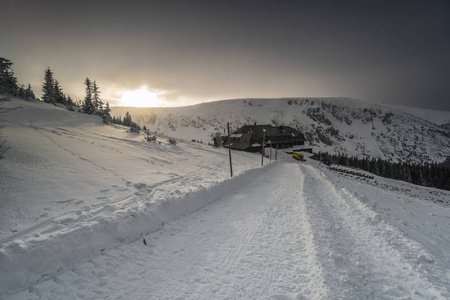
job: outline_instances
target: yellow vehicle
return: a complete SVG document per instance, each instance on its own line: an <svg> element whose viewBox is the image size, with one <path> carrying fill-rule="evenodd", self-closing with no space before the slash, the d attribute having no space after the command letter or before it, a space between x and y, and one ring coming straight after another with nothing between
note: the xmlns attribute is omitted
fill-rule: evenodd
<svg viewBox="0 0 450 300"><path fill-rule="evenodd" d="M298 152L293 152L293 158L300 161L304 161L305 160L303 154Z"/></svg>

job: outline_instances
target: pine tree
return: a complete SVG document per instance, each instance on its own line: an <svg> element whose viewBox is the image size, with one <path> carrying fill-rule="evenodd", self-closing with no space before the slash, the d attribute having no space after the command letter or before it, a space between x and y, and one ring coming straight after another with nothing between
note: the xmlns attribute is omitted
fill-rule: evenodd
<svg viewBox="0 0 450 300"><path fill-rule="evenodd" d="M112 123L116 124L123 125L122 120L120 116L119 117L113 116L112 119Z"/></svg>
<svg viewBox="0 0 450 300"><path fill-rule="evenodd" d="M102 110L103 103L101 102L99 94L102 92L100 92L95 80L94 81L92 85L93 101L94 108L96 113L101 114Z"/></svg>
<svg viewBox="0 0 450 300"><path fill-rule="evenodd" d="M102 114L103 122L108 125L112 123L113 121L113 120L110 114L111 108L110 110L109 102L107 102L106 105L105 109L102 110Z"/></svg>
<svg viewBox="0 0 450 300"><path fill-rule="evenodd" d="M373 173L374 174L379 175L379 171L377 162L375 158L372 158L372 160L370 160L370 167L369 172Z"/></svg>
<svg viewBox="0 0 450 300"><path fill-rule="evenodd" d="M74 108L73 107L75 104L70 96L68 96L66 100L66 104L65 102L66 108L70 111L74 111Z"/></svg>
<svg viewBox="0 0 450 300"><path fill-rule="evenodd" d="M416 165L415 166L415 174L416 184L423 186L425 185L425 181L423 177L423 166L418 164Z"/></svg>
<svg viewBox="0 0 450 300"><path fill-rule="evenodd" d="M18 96L22 98L25 98L25 88L23 84L20 84L18 88L16 96Z"/></svg>
<svg viewBox="0 0 450 300"><path fill-rule="evenodd" d="M127 111L125 116L122 122L124 126L131 126L133 122L131 116L128 111Z"/></svg>
<svg viewBox="0 0 450 300"><path fill-rule="evenodd" d="M53 85L54 93L55 97L55 101L59 103L63 104L66 102L66 98L62 91L62 88L61 88L59 83L58 80L55 79Z"/></svg>
<svg viewBox="0 0 450 300"><path fill-rule="evenodd" d="M53 86L54 93L55 97L55 101L62 104L65 103L65 96L62 91L62 89L58 81L59 80L54 79Z"/></svg>
<svg viewBox="0 0 450 300"><path fill-rule="evenodd" d="M386 170L385 161L381 160L383 159L378 158L377 161L377 168L380 176L386 177Z"/></svg>
<svg viewBox="0 0 450 300"><path fill-rule="evenodd" d="M2 73L7 70L8 70L12 67L13 63L10 60L0 57L0 73Z"/></svg>
<svg viewBox="0 0 450 300"><path fill-rule="evenodd" d="M409 164L405 163L403 165L403 178L402 180L407 182L411 182L412 181L411 174L411 170Z"/></svg>
<svg viewBox="0 0 450 300"><path fill-rule="evenodd" d="M6 93L11 94L11 91L14 87L14 81L16 84L16 89L18 88L17 85L17 81L14 76L11 68L13 64L10 60L0 57L0 93Z"/></svg>
<svg viewBox="0 0 450 300"><path fill-rule="evenodd" d="M89 114L91 114L95 112L95 109L92 98L92 83L88 77L87 77L85 81L86 89L86 94L83 105L82 109L84 113Z"/></svg>
<svg viewBox="0 0 450 300"><path fill-rule="evenodd" d="M43 95L42 97L45 102L54 104L55 99L54 82L53 73L49 67L45 70L44 83L42 87Z"/></svg>
<svg viewBox="0 0 450 300"><path fill-rule="evenodd" d="M319 153L319 157L323 160L330 160L338 163L344 165L356 167L387 178L391 178L404 181L418 185L435 187L441 189L445 189L450 190L450 170L445 163L438 164L425 162L423 165L400 162L393 163L385 160L372 158L372 159L367 158L359 159L356 157L352 157L348 158L343 155L331 155L327 153Z"/></svg>
<svg viewBox="0 0 450 300"><path fill-rule="evenodd" d="M32 89L31 90L31 86L29 83L28 86L26 90L25 91L25 98L30 99L35 99L35 95Z"/></svg>
<svg viewBox="0 0 450 300"><path fill-rule="evenodd" d="M392 163L390 162L386 162L385 167L385 174L387 178L393 178L394 174L393 175Z"/></svg>
<svg viewBox="0 0 450 300"><path fill-rule="evenodd" d="M132 122L130 128L130 132L134 132L139 133L141 129L140 126L139 126L134 122Z"/></svg>
<svg viewBox="0 0 450 300"><path fill-rule="evenodd" d="M18 90L19 88L18 83L13 71L11 70L8 70L4 71L1 77L1 83L3 92L14 96L18 96Z"/></svg>

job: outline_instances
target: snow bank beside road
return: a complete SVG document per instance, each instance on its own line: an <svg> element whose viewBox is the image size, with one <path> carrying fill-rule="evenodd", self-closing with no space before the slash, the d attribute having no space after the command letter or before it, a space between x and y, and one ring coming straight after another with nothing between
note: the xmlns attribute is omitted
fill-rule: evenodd
<svg viewBox="0 0 450 300"><path fill-rule="evenodd" d="M419 220L413 221L403 233L385 221L389 215L398 217L407 207L403 200L394 197L374 181L358 181L327 169L317 167L317 163L309 160L304 163L289 160L236 179L247 181L245 185L233 185L226 196L189 215L166 222L158 231L144 235L146 246L141 239L106 250L84 262L26 289L5 295L5 300L28 299L96 299L100 298L125 299L360 299L450 299L448 265L437 256L427 251L427 241L439 242L435 235L448 235L445 228L422 228ZM372 208L371 200L366 201L365 194L381 205L384 198L395 204L389 212ZM430 208L440 209L448 221L449 213L441 203L428 202ZM421 235L414 241L408 234L416 229L429 236ZM417 213L429 221L435 218L427 214ZM397 195L414 200L402 191ZM373 193L371 186L379 192Z"/></svg>
<svg viewBox="0 0 450 300"><path fill-rule="evenodd" d="M221 195L223 191L214 186L225 181L229 176L227 149L215 148L203 144L188 142L170 146L165 137L158 136L158 143L144 142L144 134L130 133L124 126L105 126L97 116L82 114L37 101L12 98L1 106L8 110L0 115L2 137L10 148L2 162L0 177L0 294L8 290L31 285L65 269L73 263L83 261L105 249L114 246L121 241L134 240L143 234L156 229L167 220L193 211ZM250 153L233 153L234 172L237 176L250 169L259 168L260 158ZM234 179L226 184L241 184Z"/></svg>
<svg viewBox="0 0 450 300"><path fill-rule="evenodd" d="M272 165L268 165L267 167L245 171L243 174L226 180L220 184L207 188L202 187L195 191L176 197L169 198L162 202L152 203L139 201L134 205L126 207L117 207L111 204L105 207L87 217L70 216L59 220L61 225L70 221L73 225L58 231L53 231L49 236L43 235L11 242L0 250L0 294L12 290L29 286L49 278L58 273L68 269L73 265L85 261L110 247L115 247L122 242L136 240L145 234L159 229L166 221L189 214L225 196L232 190L245 186L256 176L262 173Z"/></svg>

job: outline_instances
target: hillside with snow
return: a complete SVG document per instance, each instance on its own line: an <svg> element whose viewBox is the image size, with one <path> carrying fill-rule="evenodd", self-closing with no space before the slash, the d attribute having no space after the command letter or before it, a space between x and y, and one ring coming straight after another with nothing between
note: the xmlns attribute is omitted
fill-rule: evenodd
<svg viewBox="0 0 450 300"><path fill-rule="evenodd" d="M386 106L417 117L435 124L440 125L450 124L450 111L440 110L436 110L420 108L412 107L401 105L383 104L383 106Z"/></svg>
<svg viewBox="0 0 450 300"><path fill-rule="evenodd" d="M450 133L448 129L420 117L421 109L415 109L408 112L401 111L399 107L393 108L387 106L367 103L355 99L333 98L285 98L281 99L240 99L219 101L178 108L139 108L113 107L112 114L123 117L128 110L135 121L153 131L189 140L198 139L209 142L214 134L218 133L224 135L227 122L235 129L247 124L289 125L304 133L308 144L318 151L333 153L344 153L350 156L367 157L377 157L387 160L416 163L431 162L443 162L450 154ZM432 118L427 114L428 120Z"/></svg>
<svg viewBox="0 0 450 300"><path fill-rule="evenodd" d="M305 162L299 162L283 151L279 151L277 162L266 157L261 168L261 155L232 150L234 178L230 178L228 150L199 143L211 126L208 120L184 118L189 126L171 123L175 130L165 132L159 127L156 142L145 142L143 133L133 133L125 126L103 125L99 117L74 112L46 103L12 98L0 105L0 140L9 148L0 162L0 300L32 299L348 299L450 299L450 192L377 177L371 178L333 170L307 156ZM320 124L330 117L327 112L321 117L312 103L308 114ZM217 111L207 106L213 116L223 113L224 106L233 106L233 101L217 103ZM184 130L185 135L175 145L168 142L169 133L179 134ZM168 109L167 120L177 120L177 109ZM380 129L383 122L375 121L382 112L375 111L371 121ZM185 108L193 117L203 106ZM259 107L260 118L267 110L255 102L247 105ZM279 118L295 113L284 109ZM396 117L390 116L391 123L396 125ZM354 122L369 122L355 117ZM295 102L282 104L292 108ZM226 115L222 121L234 116Z"/></svg>

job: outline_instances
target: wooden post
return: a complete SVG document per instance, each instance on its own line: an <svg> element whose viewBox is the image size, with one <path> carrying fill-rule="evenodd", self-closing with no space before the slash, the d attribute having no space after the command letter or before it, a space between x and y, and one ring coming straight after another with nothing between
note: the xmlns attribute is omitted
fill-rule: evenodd
<svg viewBox="0 0 450 300"><path fill-rule="evenodd" d="M263 128L263 136L262 149L262 153L261 166L263 166L263 160L265 152L264 146L265 140L265 131Z"/></svg>
<svg viewBox="0 0 450 300"><path fill-rule="evenodd" d="M230 171L231 177L233 177L232 163L231 152L231 144L230 131L229 122L227 122L228 135L229 149L229 155Z"/></svg>

